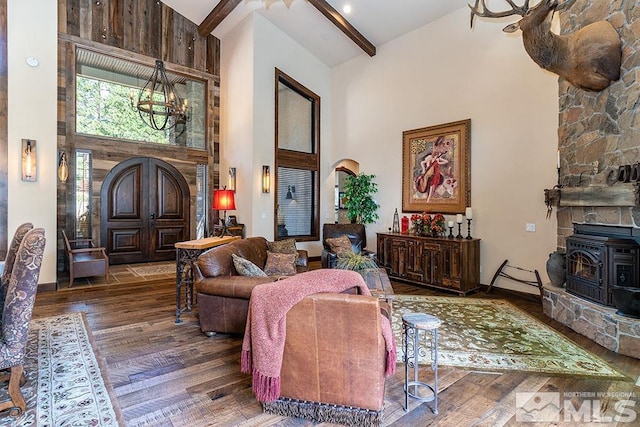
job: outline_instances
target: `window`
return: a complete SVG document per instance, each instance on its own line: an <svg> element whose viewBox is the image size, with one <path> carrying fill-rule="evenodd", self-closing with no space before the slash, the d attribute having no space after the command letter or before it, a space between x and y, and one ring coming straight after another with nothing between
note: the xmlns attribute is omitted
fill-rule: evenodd
<svg viewBox="0 0 640 427"><path fill-rule="evenodd" d="M91 238L91 214L92 210L91 201L91 189L92 185L91 174L91 152L83 151L78 150L75 154L75 215L76 228L74 238Z"/></svg>
<svg viewBox="0 0 640 427"><path fill-rule="evenodd" d="M187 123L179 124L174 128L160 131L151 128L142 121L137 110L132 104L131 97L135 99L151 74L153 68L79 48L77 52L76 83L76 132L81 134L163 144L179 145L205 150L206 83L167 72L168 76L181 96L188 100L190 107Z"/></svg>
<svg viewBox="0 0 640 427"><path fill-rule="evenodd" d="M275 159L276 205L275 232L276 240L294 236L297 240L319 240L319 184L320 146L320 97L276 68L275 90L276 94L276 135L275 142L276 148Z"/></svg>

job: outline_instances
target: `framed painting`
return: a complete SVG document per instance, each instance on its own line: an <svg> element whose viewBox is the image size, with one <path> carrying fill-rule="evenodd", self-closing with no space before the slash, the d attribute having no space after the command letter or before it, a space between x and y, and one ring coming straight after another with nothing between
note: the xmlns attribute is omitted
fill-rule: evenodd
<svg viewBox="0 0 640 427"><path fill-rule="evenodd" d="M345 209L344 207L345 197L345 193L343 192L339 192L338 203L338 208L341 209Z"/></svg>
<svg viewBox="0 0 640 427"><path fill-rule="evenodd" d="M411 130L403 132L402 199L402 212L427 212L453 214L465 212L465 208L470 205L471 194L470 177L470 135L471 119Z"/></svg>

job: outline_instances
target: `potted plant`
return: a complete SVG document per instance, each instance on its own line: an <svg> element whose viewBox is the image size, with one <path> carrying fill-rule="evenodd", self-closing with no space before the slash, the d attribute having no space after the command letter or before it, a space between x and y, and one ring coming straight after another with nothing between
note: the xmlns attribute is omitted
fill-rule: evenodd
<svg viewBox="0 0 640 427"><path fill-rule="evenodd" d="M377 265L375 261L372 257L365 255L361 253L350 252L346 252L341 254L337 257L336 264L336 268L341 269L348 270L352 270L363 274L365 270L370 269L377 269Z"/></svg>
<svg viewBox="0 0 640 427"><path fill-rule="evenodd" d="M373 180L376 176L372 174L361 174L354 176L347 176L344 183L344 192L343 207L347 209L347 217L353 222L365 224L374 223L379 217L376 211L380 207L373 198L373 194L377 192L377 185Z"/></svg>

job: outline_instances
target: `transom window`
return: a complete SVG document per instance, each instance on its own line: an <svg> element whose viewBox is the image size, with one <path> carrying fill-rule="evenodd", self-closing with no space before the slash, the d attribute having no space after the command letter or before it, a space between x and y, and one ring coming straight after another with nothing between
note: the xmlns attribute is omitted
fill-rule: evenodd
<svg viewBox="0 0 640 427"><path fill-rule="evenodd" d="M175 128L159 131L151 128L142 121L137 110L132 104L131 98L136 99L152 72L153 68L91 51L86 49L78 48L76 70L76 132L81 134L143 142L178 145L205 150L206 82L166 72L179 95L188 101L189 108L187 123L178 123Z"/></svg>

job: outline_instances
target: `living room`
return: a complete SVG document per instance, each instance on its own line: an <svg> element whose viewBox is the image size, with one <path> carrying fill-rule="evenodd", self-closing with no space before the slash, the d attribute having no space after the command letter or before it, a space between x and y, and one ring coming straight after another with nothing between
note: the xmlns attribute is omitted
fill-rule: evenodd
<svg viewBox="0 0 640 427"><path fill-rule="evenodd" d="M225 182L229 166L237 169L236 215L250 236L273 237L274 195L260 192L260 175L263 165L274 165L273 79L275 67L282 69L322 97L320 222L333 218L335 166L345 159L357 162L360 172L377 175L380 220L367 228L369 245L374 245L376 232L385 232L392 226L394 209L402 207L402 131L471 118L471 203L474 215L471 233L481 240L481 284L488 285L500 264L507 258L511 264L544 273L549 253L564 246L564 237L571 233L571 221L583 222L574 208L554 206L549 219L543 193L558 183L557 158L560 147L563 178L586 174L586 166L599 159L599 175L608 169L637 162L636 146L630 145L636 131L629 125L624 149L614 154L592 153L576 161L576 154L559 137L558 95L574 90L555 75L540 69L524 51L520 34L506 35L501 31L506 21L480 20L469 30L469 10L464 5L450 14L378 47L376 57L364 55L333 67L325 64L256 12L221 39L220 64L220 133L216 183ZM50 242L57 240L49 230L57 230L58 204L55 160L58 152L58 24L50 17L59 16L57 3L39 0L38 7L10 2L8 9L9 28L8 39L9 94L8 103L8 159L19 159L19 143L11 143L28 137L38 141L39 179L34 183L20 181L19 163L8 161L8 231L27 220L46 228ZM39 283L48 287L57 282L59 252L54 244L48 244ZM635 227L633 207L614 211L604 210L594 222ZM503 279L496 287L535 294L538 290ZM314 257L318 257L323 247L320 241L298 243ZM633 2L622 2L617 6L631 22ZM27 57L39 58L38 68L24 64ZM634 67L626 64L623 77L631 78ZM626 43L625 57L631 57L631 42ZM527 231L526 224L535 224L534 231ZM574 7L585 7L580 0Z"/></svg>

